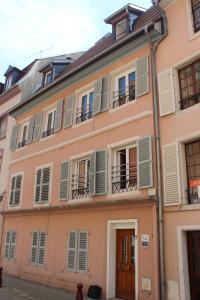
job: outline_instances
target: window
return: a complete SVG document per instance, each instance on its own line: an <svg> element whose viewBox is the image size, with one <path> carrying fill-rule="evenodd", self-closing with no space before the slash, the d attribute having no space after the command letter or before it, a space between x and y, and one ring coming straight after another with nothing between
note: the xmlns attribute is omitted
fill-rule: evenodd
<svg viewBox="0 0 200 300"><path fill-rule="evenodd" d="M68 271L75 272L87 272L88 270L88 232L86 231L70 231L68 237L68 254L67 267Z"/></svg>
<svg viewBox="0 0 200 300"><path fill-rule="evenodd" d="M135 99L135 72L131 72L129 73L124 75L120 77L116 78L116 85L115 85L117 90L113 94L113 108L120 106Z"/></svg>
<svg viewBox="0 0 200 300"><path fill-rule="evenodd" d="M51 168L49 167L45 167L37 170L36 177L35 197L35 203L45 203L49 201L50 186L50 182Z"/></svg>
<svg viewBox="0 0 200 300"><path fill-rule="evenodd" d="M122 148L114 150L114 159L112 167L112 194L129 191L133 191L137 190L137 148L134 146L127 146Z"/></svg>
<svg viewBox="0 0 200 300"><path fill-rule="evenodd" d="M198 103L200 103L200 59L191 64L179 70L180 95L181 98L180 103L181 109L185 109Z"/></svg>
<svg viewBox="0 0 200 300"><path fill-rule="evenodd" d="M16 231L12 230L8 230L10 231L7 231L6 235L5 248L4 256L6 260L14 261L15 260L16 248Z"/></svg>
<svg viewBox="0 0 200 300"><path fill-rule="evenodd" d="M116 24L116 39L118 39L124 36L127 32L127 24L128 24L126 19Z"/></svg>
<svg viewBox="0 0 200 300"><path fill-rule="evenodd" d="M192 9L193 19L194 27L194 31L197 32L200 30L200 0L191 0Z"/></svg>
<svg viewBox="0 0 200 300"><path fill-rule="evenodd" d="M32 243L31 260L31 264L36 265L43 265L44 263L45 253L46 241L46 237L47 233L43 231L36 231L32 233Z"/></svg>
<svg viewBox="0 0 200 300"><path fill-rule="evenodd" d="M90 164L90 160L91 159L87 158L82 160L74 162L74 173L72 176L72 199L76 199L86 197L89 195L89 182Z"/></svg>
<svg viewBox="0 0 200 300"><path fill-rule="evenodd" d="M51 83L53 78L53 76L52 71L50 71L45 74L44 84L45 86Z"/></svg>
<svg viewBox="0 0 200 300"><path fill-rule="evenodd" d="M186 161L187 174L188 188L188 199L190 204L200 203L200 140L197 140L186 144L185 143Z"/></svg>
<svg viewBox="0 0 200 300"><path fill-rule="evenodd" d="M43 132L42 137L44 138L48 136L49 136L54 133L54 128L55 118L56 110L54 107L54 109L46 113L45 127L45 131Z"/></svg>
<svg viewBox="0 0 200 300"><path fill-rule="evenodd" d="M86 93L83 93L85 94L80 96L80 101L79 105L81 105L77 108L76 115L76 124L80 123L89 119L93 117L93 107L94 91L90 91Z"/></svg>
<svg viewBox="0 0 200 300"><path fill-rule="evenodd" d="M7 116L0 119L0 140L6 137L7 122Z"/></svg>
<svg viewBox="0 0 200 300"><path fill-rule="evenodd" d="M3 158L3 156L4 150L2 149L0 149L0 172L1 170Z"/></svg>
<svg viewBox="0 0 200 300"><path fill-rule="evenodd" d="M11 181L11 183L10 198L9 202L10 206L18 206L20 203L22 188L22 176L20 173L19 175L16 175L12 176Z"/></svg>
<svg viewBox="0 0 200 300"><path fill-rule="evenodd" d="M12 83L12 80L13 76L11 76L6 79L6 83L5 90L7 90L11 87Z"/></svg>
<svg viewBox="0 0 200 300"><path fill-rule="evenodd" d="M24 124L21 126L21 130L20 141L18 144L18 148L24 147L26 144L28 129L28 124L26 124L28 123Z"/></svg>

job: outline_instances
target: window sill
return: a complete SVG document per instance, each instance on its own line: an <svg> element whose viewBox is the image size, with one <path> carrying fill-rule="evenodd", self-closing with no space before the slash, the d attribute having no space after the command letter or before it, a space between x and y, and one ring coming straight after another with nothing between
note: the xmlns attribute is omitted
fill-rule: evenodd
<svg viewBox="0 0 200 300"><path fill-rule="evenodd" d="M190 40L191 41L199 37L200 37L200 31L196 32L196 34L193 30L193 32L190 36L189 38Z"/></svg>
<svg viewBox="0 0 200 300"><path fill-rule="evenodd" d="M141 191L137 190L135 191L122 192L120 193L110 194L107 196L108 200L111 200L115 198L120 199L122 199L128 197L128 198L131 197L131 198L136 196L141 195Z"/></svg>
<svg viewBox="0 0 200 300"><path fill-rule="evenodd" d="M52 134L46 137L42 137L39 141L40 142L45 141L55 136L55 132L54 134Z"/></svg>
<svg viewBox="0 0 200 300"><path fill-rule="evenodd" d="M84 124L86 124L92 121L93 121L94 117L93 115L93 117L89 119L84 121L77 124L75 124L71 127L74 128L76 128L82 126Z"/></svg>
<svg viewBox="0 0 200 300"><path fill-rule="evenodd" d="M20 209L21 207L21 205L19 204L17 205L9 205L8 208L12 210L13 209Z"/></svg>
<svg viewBox="0 0 200 300"><path fill-rule="evenodd" d="M21 151L27 148L29 146L27 145L24 146L16 149L15 152Z"/></svg>
<svg viewBox="0 0 200 300"><path fill-rule="evenodd" d="M181 110L180 108L177 112L179 114L189 113L188 112L198 109L200 109L200 103L196 104L195 104L187 108Z"/></svg>
<svg viewBox="0 0 200 300"><path fill-rule="evenodd" d="M200 203L196 203L198 204L182 204L180 208L180 210L200 210Z"/></svg>
<svg viewBox="0 0 200 300"><path fill-rule="evenodd" d="M67 204L70 206L76 205L77 204L91 202L92 200L92 198L88 196L88 197L81 198L77 199L71 199L67 200Z"/></svg>
<svg viewBox="0 0 200 300"><path fill-rule="evenodd" d="M121 109L122 108L124 108L131 105L131 104L135 104L137 102L136 97L135 99L126 103L115 108L112 108L107 112L111 113L115 112Z"/></svg>
<svg viewBox="0 0 200 300"><path fill-rule="evenodd" d="M1 141L7 138L5 137L7 136L2 136L4 137L0 137L0 141Z"/></svg>
<svg viewBox="0 0 200 300"><path fill-rule="evenodd" d="M43 206L41 207L46 207L50 206L49 200L48 202L43 202L35 203L35 202L34 200L33 205L34 207L38 207Z"/></svg>

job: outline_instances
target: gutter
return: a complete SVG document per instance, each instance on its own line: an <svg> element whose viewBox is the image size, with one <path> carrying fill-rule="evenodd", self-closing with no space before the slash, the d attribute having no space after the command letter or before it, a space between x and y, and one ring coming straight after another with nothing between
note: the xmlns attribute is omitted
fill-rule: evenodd
<svg viewBox="0 0 200 300"><path fill-rule="evenodd" d="M158 200L158 223L159 245L159 254L160 288L160 300L166 300L166 281L165 272L164 239L164 230L163 207L163 202L164 204L163 197L162 179L161 164L161 151L160 134L159 113L159 109L158 100L159 100L157 83L156 60L156 52L160 43L164 40L168 33L166 16L164 12L160 6L156 5L160 12L162 16L163 20L163 24L164 34L158 41L154 43L151 39L147 25L145 28L145 33L147 38L149 42L151 54L151 61L152 83L153 104L154 124L155 143L156 151L156 164L157 178L158 196L157 194Z"/></svg>

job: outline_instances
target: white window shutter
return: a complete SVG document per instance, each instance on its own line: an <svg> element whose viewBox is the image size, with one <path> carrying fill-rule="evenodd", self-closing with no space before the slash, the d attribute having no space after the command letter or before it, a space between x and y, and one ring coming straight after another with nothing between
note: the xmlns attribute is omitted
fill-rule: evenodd
<svg viewBox="0 0 200 300"><path fill-rule="evenodd" d="M35 116L32 116L29 121L28 128L27 137L26 144L30 144L31 143L33 139L33 135L35 120Z"/></svg>
<svg viewBox="0 0 200 300"><path fill-rule="evenodd" d="M31 258L31 263L33 264L37 264L38 258L38 253L39 237L39 232L33 232L32 235L32 243Z"/></svg>
<svg viewBox="0 0 200 300"><path fill-rule="evenodd" d="M13 125L12 132L10 142L10 149L11 151L15 151L17 147L17 140L19 129L19 125L15 125L14 127Z"/></svg>
<svg viewBox="0 0 200 300"><path fill-rule="evenodd" d="M152 140L151 136L147 136L142 138L138 140L137 154L137 158L138 162L137 161L138 177L138 186L140 189L143 188L149 188L153 186L153 180L152 161Z"/></svg>
<svg viewBox="0 0 200 300"><path fill-rule="evenodd" d="M101 112L101 107L102 91L102 78L98 79L95 83L94 88L94 94L93 111L94 115L99 114L97 113Z"/></svg>
<svg viewBox="0 0 200 300"><path fill-rule="evenodd" d="M54 132L56 132L60 130L61 128L62 120L63 104L63 100L61 100L57 102L56 109L55 117L54 126Z"/></svg>
<svg viewBox="0 0 200 300"><path fill-rule="evenodd" d="M170 144L163 146L163 170L164 186L165 204L167 205L171 205L179 203L181 199L180 190L180 180L179 167L178 148L178 144L176 143L172 143L174 144Z"/></svg>
<svg viewBox="0 0 200 300"><path fill-rule="evenodd" d="M33 141L39 140L41 135L41 131L42 123L43 114L44 113L40 112L36 114L35 117L34 129L33 134Z"/></svg>
<svg viewBox="0 0 200 300"><path fill-rule="evenodd" d="M102 92L101 107L101 111L105 111L109 109L110 99L110 92L111 76L109 75L104 77L103 76L102 83Z"/></svg>
<svg viewBox="0 0 200 300"><path fill-rule="evenodd" d="M62 161L60 167L60 200L65 200L69 199L69 183L70 169L70 165L69 161Z"/></svg>
<svg viewBox="0 0 200 300"><path fill-rule="evenodd" d="M16 244L16 239L17 235L16 231L12 230L11 233L10 249L10 260L15 260Z"/></svg>
<svg viewBox="0 0 200 300"><path fill-rule="evenodd" d="M10 250L11 242L10 244L11 240L11 231L7 231L6 235L5 248L4 255L5 259L9 260L10 256Z"/></svg>
<svg viewBox="0 0 200 300"><path fill-rule="evenodd" d="M145 56L137 60L136 65L136 97L139 97L149 92L149 71L148 56Z"/></svg>
<svg viewBox="0 0 200 300"><path fill-rule="evenodd" d="M39 235L39 240L38 255L38 263L39 265L43 265L44 263L45 255L46 239L46 232L40 232Z"/></svg>
<svg viewBox="0 0 200 300"><path fill-rule="evenodd" d="M68 256L67 263L67 270L72 272L76 272L77 264L77 246L78 232L76 231L70 231L68 235L68 253L67 258Z"/></svg>
<svg viewBox="0 0 200 300"><path fill-rule="evenodd" d="M88 232L86 231L80 231L78 237L78 254L77 271L80 272L87 272L88 270Z"/></svg>
<svg viewBox="0 0 200 300"><path fill-rule="evenodd" d="M175 112L175 103L173 95L173 79L172 72L170 69L158 74L158 84L159 96L159 100L160 116L164 116Z"/></svg>
<svg viewBox="0 0 200 300"><path fill-rule="evenodd" d="M66 128L72 126L73 122L73 118L74 108L75 95L73 94L67 97L66 107L64 113L64 128Z"/></svg>

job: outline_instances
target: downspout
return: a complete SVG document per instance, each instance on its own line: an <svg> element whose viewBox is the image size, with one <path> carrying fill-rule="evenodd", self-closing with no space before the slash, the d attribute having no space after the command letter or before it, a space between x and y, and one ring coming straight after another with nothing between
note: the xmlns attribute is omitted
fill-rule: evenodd
<svg viewBox="0 0 200 300"><path fill-rule="evenodd" d="M162 183L161 160L161 154L160 131L159 121L158 98L157 80L156 65L156 52L159 45L168 34L167 25L167 21L165 13L159 5L155 5L160 12L163 20L163 28L164 33L161 38L157 42L153 42L149 34L148 30L148 26L145 27L145 33L150 45L151 61L152 83L153 104L154 126L155 141L156 153L156 165L157 185L158 193L157 191L158 205L158 223L159 245L159 260L160 282L160 300L166 300L166 290L165 269L164 246L164 235L163 212L163 202Z"/></svg>

